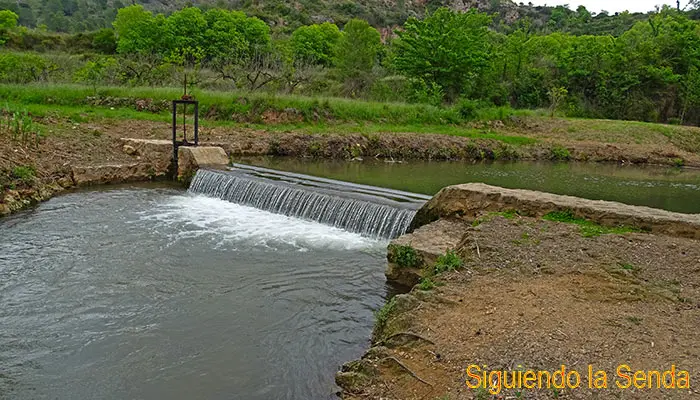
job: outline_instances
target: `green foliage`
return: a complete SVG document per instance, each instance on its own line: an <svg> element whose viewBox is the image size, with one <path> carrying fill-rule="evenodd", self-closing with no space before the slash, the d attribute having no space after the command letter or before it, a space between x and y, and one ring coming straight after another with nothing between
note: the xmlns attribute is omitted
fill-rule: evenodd
<svg viewBox="0 0 700 400"><path fill-rule="evenodd" d="M12 173L12 177L21 181L26 184L30 184L34 181L36 174L36 170L31 166L18 166L13 168Z"/></svg>
<svg viewBox="0 0 700 400"><path fill-rule="evenodd" d="M163 33L165 32L165 20L161 15L158 19L150 12L145 10L143 6L139 5L133 5L119 10L113 24L118 40L117 51L124 54L133 53L145 54L162 50L161 43L165 41Z"/></svg>
<svg viewBox="0 0 700 400"><path fill-rule="evenodd" d="M418 289L420 290L427 291L432 290L435 288L436 284L429 278L428 277L424 277L423 279L422 277L420 284L418 285Z"/></svg>
<svg viewBox="0 0 700 400"><path fill-rule="evenodd" d="M34 82L45 81L51 72L58 67L50 61L36 54L0 52L0 81L8 83L17 83L24 84Z"/></svg>
<svg viewBox="0 0 700 400"><path fill-rule="evenodd" d="M396 69L411 78L423 80L428 86L435 85L442 89L447 100L456 99L461 93L468 92L488 65L489 55L488 26L492 19L487 15L473 10L463 13L456 13L446 8L441 8L421 20L411 18L404 24L403 29L396 32L399 39L395 42L396 52L394 63Z"/></svg>
<svg viewBox="0 0 700 400"><path fill-rule="evenodd" d="M109 57L102 57L93 61L89 61L80 69L75 74L75 80L78 82L82 82L91 85L96 93L97 91L97 86L101 83L105 82L108 75L116 66L116 59Z"/></svg>
<svg viewBox="0 0 700 400"><path fill-rule="evenodd" d="M25 110L24 112L14 111L7 105L0 110L0 139L4 136L23 145L38 144L41 135L40 128L33 120L30 114Z"/></svg>
<svg viewBox="0 0 700 400"><path fill-rule="evenodd" d="M559 145L554 145L550 150L550 158L551 160L560 161L566 161L570 159L571 157L570 151L566 148Z"/></svg>
<svg viewBox="0 0 700 400"><path fill-rule="evenodd" d="M182 86L183 74L192 86L226 91L244 89L273 93L373 99L384 101L408 101L440 107L446 102L457 102L452 108L440 112L442 124L458 124L472 120L508 120L514 109L546 109L566 116L632 120L700 125L700 22L700 11L682 12L666 8L650 14L593 15L584 8L520 6L521 20L505 24L501 16L471 10L462 14L427 3L428 14L411 2L398 4L395 10L378 13L374 0L361 4L320 2L307 11L279 3L245 2L239 6L250 14L207 6L163 9L163 4L121 6L116 2L100 9L99 23L86 14L83 4L48 0L35 17L12 1L0 0L6 28L0 28L7 50L33 50L38 53L0 53L0 83L70 82L74 79L94 86L119 85ZM244 116L247 122L260 120L258 110L227 104L214 114ZM109 73L84 76L87 71L97 72L94 53L115 54L115 66L103 70ZM382 42L376 26L405 21L402 29ZM317 17L328 11L338 25L329 22L311 25L311 9ZM316 114L322 107L300 109L305 120ZM698 147L679 137L668 138L689 148ZM499 2L483 6L492 11L503 10ZM46 28L67 32L94 31L72 35L50 32ZM114 29L99 29L112 22ZM415 16L405 20L411 9ZM65 53L82 54L72 58Z"/></svg>
<svg viewBox="0 0 700 400"><path fill-rule="evenodd" d="M346 24L336 47L335 63L341 76L344 80L350 94L354 94L362 90L370 84L369 78L377 60L377 56L382 46L379 32L363 20L353 19Z"/></svg>
<svg viewBox="0 0 700 400"><path fill-rule="evenodd" d="M477 226L485 222L487 222L498 216L508 219L512 219L516 218L520 213L516 210L508 210L501 212L490 212L486 215L482 217L476 219L472 222L472 226Z"/></svg>
<svg viewBox="0 0 700 400"><path fill-rule="evenodd" d="M376 321L375 326L375 331L381 332L385 328L388 321L391 315L396 309L396 300L393 296L382 308L378 310L374 313Z"/></svg>
<svg viewBox="0 0 700 400"><path fill-rule="evenodd" d="M555 113L559 108L562 103L566 98L568 91L565 87L553 87L548 91L548 95L550 100L550 117L554 117Z"/></svg>
<svg viewBox="0 0 700 400"><path fill-rule="evenodd" d="M8 31L16 27L19 16L15 13L9 10L0 10L0 45L4 44L7 39L7 35Z"/></svg>
<svg viewBox="0 0 700 400"><path fill-rule="evenodd" d="M340 31L336 25L328 22L320 24L299 27L293 32L290 43L294 58L298 60L321 65L328 66L332 65L338 43L342 35Z"/></svg>
<svg viewBox="0 0 700 400"><path fill-rule="evenodd" d="M603 226L586 219L576 217L572 211L568 210L564 211L559 211L551 212L542 217L545 220L578 225L580 229L580 234L584 237L595 237L607 234L622 234L636 232L640 232L641 230L631 227L621 226L613 227Z"/></svg>
<svg viewBox="0 0 700 400"><path fill-rule="evenodd" d="M453 250L449 250L443 255L439 256L436 262L434 269L434 274L439 274L445 272L453 271L458 269L462 267L464 263L462 259Z"/></svg>
<svg viewBox="0 0 700 400"><path fill-rule="evenodd" d="M456 105L457 109L463 119L468 120L473 120L477 118L478 114L477 114L480 107L479 101L467 99L461 99Z"/></svg>
<svg viewBox="0 0 700 400"><path fill-rule="evenodd" d="M104 28L95 33L92 43L92 47L99 52L105 54L114 54L117 49L117 42L115 32L111 29Z"/></svg>
<svg viewBox="0 0 700 400"><path fill-rule="evenodd" d="M415 249L409 245L391 245L389 249L389 253L390 261L395 262L399 267L404 268L413 268L418 267L422 263L422 259Z"/></svg>

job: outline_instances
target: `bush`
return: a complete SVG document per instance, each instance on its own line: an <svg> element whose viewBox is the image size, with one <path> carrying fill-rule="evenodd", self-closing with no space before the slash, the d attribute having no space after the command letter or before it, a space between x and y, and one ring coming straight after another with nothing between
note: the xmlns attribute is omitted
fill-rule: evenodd
<svg viewBox="0 0 700 400"><path fill-rule="evenodd" d="M477 118L477 112L480 108L480 104L477 100L463 99L457 103L456 108L462 118L466 120L473 120Z"/></svg>
<svg viewBox="0 0 700 400"><path fill-rule="evenodd" d="M58 67L41 56L35 54L15 53L0 53L0 81L7 83L13 83L24 84L28 83L48 80L49 75Z"/></svg>
<svg viewBox="0 0 700 400"><path fill-rule="evenodd" d="M568 149L564 147L558 145L551 147L550 154L550 159L553 160L565 161L570 159L571 155Z"/></svg>

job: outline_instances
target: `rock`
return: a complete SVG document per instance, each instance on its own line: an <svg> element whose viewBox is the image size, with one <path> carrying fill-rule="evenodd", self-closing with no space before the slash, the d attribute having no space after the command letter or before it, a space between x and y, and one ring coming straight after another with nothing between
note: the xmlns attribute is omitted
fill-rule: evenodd
<svg viewBox="0 0 700 400"><path fill-rule="evenodd" d="M136 151L133 155L136 155L138 160L151 165L154 170L154 174L158 176L166 175L171 166L173 155L173 148L172 141L168 140L140 139L122 138L123 148L127 146L133 147Z"/></svg>
<svg viewBox="0 0 700 400"><path fill-rule="evenodd" d="M65 176L58 179L57 182L62 188L66 188L66 189L74 186L74 182L73 181L70 177Z"/></svg>
<svg viewBox="0 0 700 400"><path fill-rule="evenodd" d="M391 355L391 354L388 348L384 346L374 346L369 349L362 357L363 359L372 360L376 360L380 359L385 358Z"/></svg>
<svg viewBox="0 0 700 400"><path fill-rule="evenodd" d="M133 155L132 156L137 154L137 150L133 146L126 144L124 145L123 146L123 152L129 155Z"/></svg>
<svg viewBox="0 0 700 400"><path fill-rule="evenodd" d="M188 181L200 167L204 167L223 168L229 165L230 161L227 154L221 147L201 146L197 147L179 147L178 152L178 179Z"/></svg>
<svg viewBox="0 0 700 400"><path fill-rule="evenodd" d="M139 181L146 181L159 176L152 165L143 163L130 163L126 164L107 164L87 166L72 166L73 180L77 186L83 186L99 184L117 183Z"/></svg>
<svg viewBox="0 0 700 400"><path fill-rule="evenodd" d="M576 218L584 218L605 226L627 226L655 233L700 240L700 214L685 214L639 206L633 206L615 202L592 200L527 190L501 188L480 183L469 183L444 188L420 209L411 224L409 230L414 232L419 228L439 219L450 219L471 222L482 212L499 212L516 210L524 215L535 217L541 217L553 211L571 211Z"/></svg>
<svg viewBox="0 0 700 400"><path fill-rule="evenodd" d="M352 393L357 392L371 383L371 379L365 375L360 373L354 372L337 372L335 378L336 385L343 389L345 391Z"/></svg>
<svg viewBox="0 0 700 400"><path fill-rule="evenodd" d="M450 250L455 250L470 227L462 221L456 220L440 220L423 226L410 233L393 240L389 245L387 258L388 264L385 273L388 280L409 287L418 284L426 273L426 269L434 266L438 257ZM414 249L418 256L419 261L418 265L411 267L402 266L397 259L396 250L403 246L409 246Z"/></svg>
<svg viewBox="0 0 700 400"><path fill-rule="evenodd" d="M355 392L368 385L373 381L373 378L379 374L379 370L366 359L362 359L360 360L355 360L344 364L340 372L336 373L335 380L337 385L347 392Z"/></svg>

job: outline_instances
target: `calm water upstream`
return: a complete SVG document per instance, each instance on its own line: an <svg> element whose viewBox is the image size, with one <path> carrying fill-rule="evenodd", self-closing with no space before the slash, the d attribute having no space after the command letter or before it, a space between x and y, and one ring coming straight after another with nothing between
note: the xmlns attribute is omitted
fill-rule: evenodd
<svg viewBox="0 0 700 400"><path fill-rule="evenodd" d="M440 162L411 161L404 163L387 163L370 159L362 162L305 160L285 157L263 158L240 158L240 162L259 166L353 182L431 195L448 185L471 182L480 182L503 187L535 190L599 200L607 200L636 205L641 205L687 213L700 213L700 170L682 169L666 167L621 165L606 163L498 162L492 163Z"/></svg>
<svg viewBox="0 0 700 400"><path fill-rule="evenodd" d="M0 399L333 399L334 373L343 362L359 356L368 345L373 320L372 311L382 305L387 291L383 274L386 243L371 240L323 225L285 217L173 189L132 187L70 194L53 199L30 211L0 221Z"/></svg>

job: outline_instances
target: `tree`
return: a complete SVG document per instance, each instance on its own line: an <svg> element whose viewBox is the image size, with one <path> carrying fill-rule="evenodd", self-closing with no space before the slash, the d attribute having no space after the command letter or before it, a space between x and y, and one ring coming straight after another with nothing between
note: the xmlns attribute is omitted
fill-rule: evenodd
<svg viewBox="0 0 700 400"><path fill-rule="evenodd" d="M205 34L207 30L207 21L199 8L193 7L187 7L170 15L166 20L164 28L165 35L168 39L167 44L170 50L182 53L184 49L192 49L204 46Z"/></svg>
<svg viewBox="0 0 700 400"><path fill-rule="evenodd" d="M15 28L17 24L19 18L17 14L12 11L8 10L0 10L0 30L9 30Z"/></svg>
<svg viewBox="0 0 700 400"><path fill-rule="evenodd" d="M115 54L117 47L117 43L115 34L113 30L107 28L103 28L96 33L92 43L92 47L96 50L104 54Z"/></svg>
<svg viewBox="0 0 700 400"><path fill-rule="evenodd" d="M19 18L17 14L11 11L7 10L0 10L0 45L4 44L7 39L7 35L8 31L15 28L17 24Z"/></svg>
<svg viewBox="0 0 700 400"><path fill-rule="evenodd" d="M165 20L162 16L154 17L152 13L146 10L140 5L134 5L118 10L117 16L113 24L117 37L117 51L122 54L131 53L159 53L163 51L160 45L164 40L163 35L164 31L163 27Z"/></svg>
<svg viewBox="0 0 700 400"><path fill-rule="evenodd" d="M447 100L454 100L465 90L467 85L476 80L489 63L489 49L488 26L491 20L488 15L472 10L465 13L456 13L446 8L441 8L421 21L415 18L409 18L401 31L397 31L396 54L394 61L395 68L410 78L424 81L429 88L436 85L442 89Z"/></svg>
<svg viewBox="0 0 700 400"><path fill-rule="evenodd" d="M335 63L341 75L346 81L350 94L364 87L368 80L367 78L375 64L378 52L381 48L381 40L379 32L371 26L365 21L357 19L353 19L347 23L337 45Z"/></svg>
<svg viewBox="0 0 700 400"><path fill-rule="evenodd" d="M116 60L110 57L100 58L93 61L89 61L80 69L75 74L76 81L90 84L93 88L96 95L97 93L97 86L105 81L105 79L108 74L110 69L113 69L116 64Z"/></svg>
<svg viewBox="0 0 700 400"><path fill-rule="evenodd" d="M331 66L336 49L337 43L341 36L340 31L336 25L326 22L326 23L299 27L293 32L291 40L291 46L295 60L304 61L326 66Z"/></svg>

